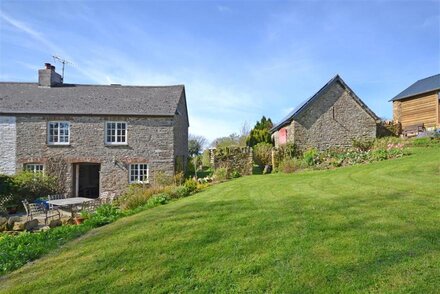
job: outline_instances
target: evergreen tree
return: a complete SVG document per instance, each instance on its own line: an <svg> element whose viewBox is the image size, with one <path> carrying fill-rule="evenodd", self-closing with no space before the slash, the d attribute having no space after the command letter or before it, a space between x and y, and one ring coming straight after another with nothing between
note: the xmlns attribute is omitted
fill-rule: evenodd
<svg viewBox="0 0 440 294"><path fill-rule="evenodd" d="M268 143L272 144L272 142L271 135L269 131L273 126L273 124L270 118L268 120L264 115L259 122L258 120L254 128L250 131L249 135L246 140L246 144L251 147L255 146L256 144L264 142L264 143Z"/></svg>

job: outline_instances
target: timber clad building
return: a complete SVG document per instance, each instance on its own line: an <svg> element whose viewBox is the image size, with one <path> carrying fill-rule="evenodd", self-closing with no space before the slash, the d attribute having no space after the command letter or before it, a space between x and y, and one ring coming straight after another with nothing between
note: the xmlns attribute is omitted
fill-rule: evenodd
<svg viewBox="0 0 440 294"><path fill-rule="evenodd" d="M440 74L438 74L427 78L419 80L390 100L393 102L393 120L397 123L401 123L403 129L416 125L420 125L423 124L426 129L436 128L440 127Z"/></svg>
<svg viewBox="0 0 440 294"><path fill-rule="evenodd" d="M21 170L44 171L52 161L58 164L65 162L65 189L68 194L76 196L96 197L121 193L129 183L146 183L154 181L154 174L159 171L171 175L186 168L188 149L188 118L184 85L151 87L141 86L63 84L62 78L49 63L46 68L39 71L39 83L0 83L0 173L13 174Z"/></svg>

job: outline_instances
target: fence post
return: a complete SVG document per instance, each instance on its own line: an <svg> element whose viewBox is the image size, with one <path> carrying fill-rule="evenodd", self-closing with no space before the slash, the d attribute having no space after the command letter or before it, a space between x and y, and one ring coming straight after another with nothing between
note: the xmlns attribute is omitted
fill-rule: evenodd
<svg viewBox="0 0 440 294"><path fill-rule="evenodd" d="M276 168L275 167L275 150L273 147L271 151L271 155L272 169Z"/></svg>

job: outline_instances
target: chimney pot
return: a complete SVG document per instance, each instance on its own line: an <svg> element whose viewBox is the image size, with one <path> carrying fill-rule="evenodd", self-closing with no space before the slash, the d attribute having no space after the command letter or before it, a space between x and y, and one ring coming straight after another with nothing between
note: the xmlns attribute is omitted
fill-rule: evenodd
<svg viewBox="0 0 440 294"><path fill-rule="evenodd" d="M38 71L39 75L39 86L44 87L50 87L59 86L63 84L63 80L61 76L55 70L55 66L54 66L49 63L45 63L45 68Z"/></svg>

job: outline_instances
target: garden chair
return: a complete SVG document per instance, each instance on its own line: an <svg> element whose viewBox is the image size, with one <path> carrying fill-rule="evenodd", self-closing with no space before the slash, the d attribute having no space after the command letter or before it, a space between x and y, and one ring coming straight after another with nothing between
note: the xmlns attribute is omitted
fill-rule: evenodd
<svg viewBox="0 0 440 294"><path fill-rule="evenodd" d="M47 220L51 218L58 217L59 220L61 218L61 214L59 210L57 209L46 209L44 205L40 203L30 203L26 200L23 200L22 202L26 211L27 217L28 220L32 220L32 219L40 217L44 217L45 225L47 225Z"/></svg>
<svg viewBox="0 0 440 294"><path fill-rule="evenodd" d="M82 207L82 211L91 212L95 212L97 208L103 204L101 201L101 199L97 198L99 199L96 199L83 203Z"/></svg>
<svg viewBox="0 0 440 294"><path fill-rule="evenodd" d="M56 200L63 199L67 198L66 195L62 194L56 194L52 195L48 195L48 199L49 201L52 200ZM49 209L54 209L54 205L53 204L49 204Z"/></svg>

